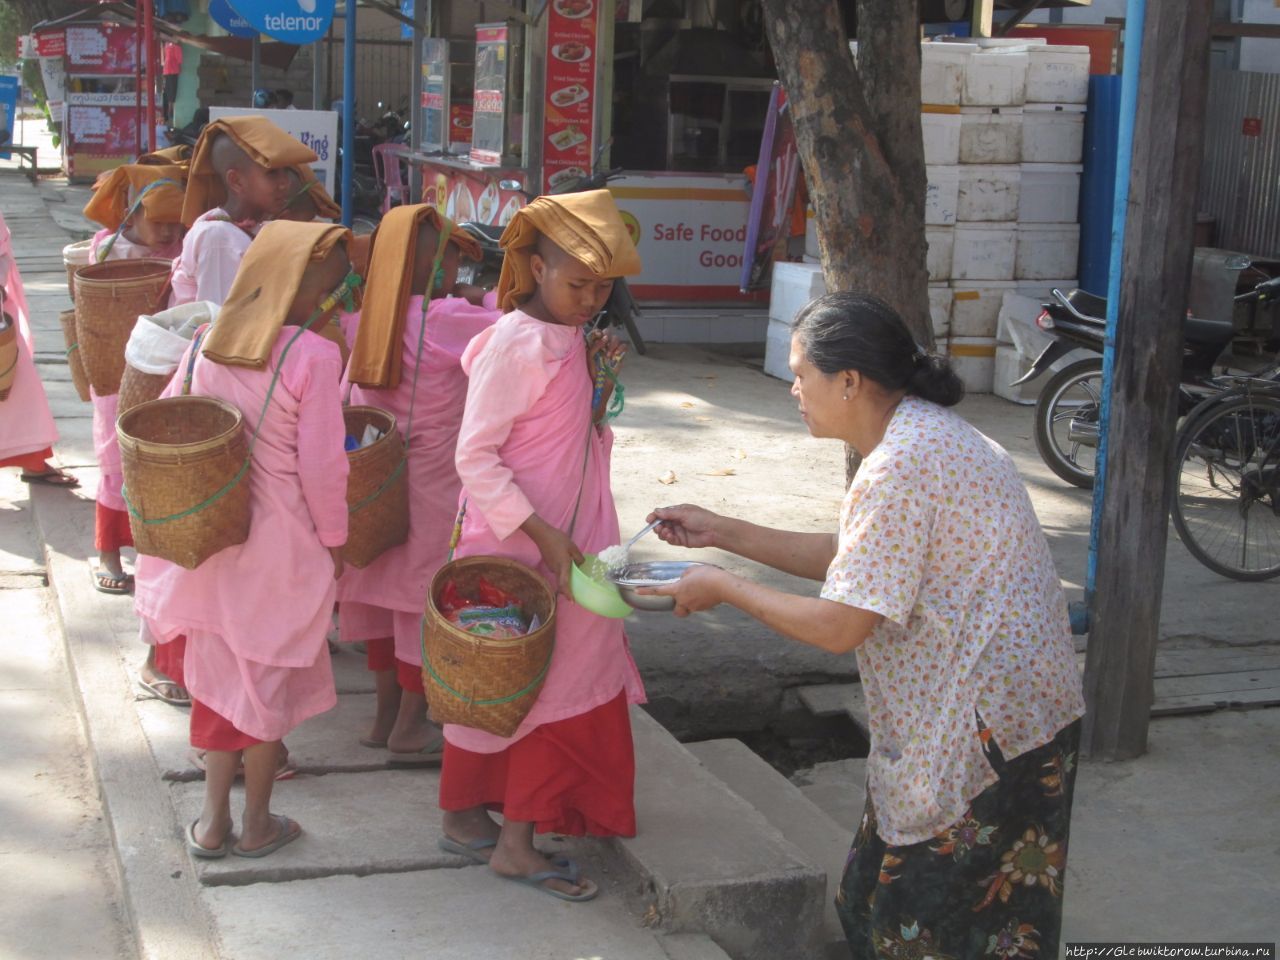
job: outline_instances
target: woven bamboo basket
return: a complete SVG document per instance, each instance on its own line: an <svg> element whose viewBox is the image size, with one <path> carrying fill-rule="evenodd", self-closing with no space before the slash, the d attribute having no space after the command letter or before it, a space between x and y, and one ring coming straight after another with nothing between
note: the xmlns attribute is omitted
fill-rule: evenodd
<svg viewBox="0 0 1280 960"><path fill-rule="evenodd" d="M172 378L172 375L144 373L127 363L121 378L118 394L118 415L123 413L141 404L158 398Z"/></svg>
<svg viewBox="0 0 1280 960"><path fill-rule="evenodd" d="M59 317L65 343L67 361L73 384L82 402L90 402L89 382L79 351L75 321L75 309L60 312Z"/></svg>
<svg viewBox="0 0 1280 960"><path fill-rule="evenodd" d="M124 350L139 315L156 313L162 306L171 270L171 261L160 259L138 259L111 261L79 267L75 272L75 300L77 335L84 368L96 393L102 397L118 393L125 364Z"/></svg>
<svg viewBox="0 0 1280 960"><path fill-rule="evenodd" d="M191 570L218 552L248 539L249 526L248 442L241 412L225 402L209 397L181 396L150 401L135 407L117 419L117 435L121 452L125 492L135 546L139 553L160 557Z"/></svg>
<svg viewBox="0 0 1280 960"><path fill-rule="evenodd" d="M475 556L449 562L432 578L423 625L423 680L433 719L438 723L456 723L502 736L512 736L534 704L543 684L553 654L556 623L556 596L542 576L513 560L489 556ZM526 636L505 640L477 636L448 621L437 606L445 585L452 581L462 595L474 595L480 577L519 599L524 617L538 616L540 626Z"/></svg>
<svg viewBox="0 0 1280 960"><path fill-rule="evenodd" d="M76 270L89 263L92 245L92 240L88 239L65 245L62 251L63 261L67 276L68 292L74 301L75 288L74 279Z"/></svg>
<svg viewBox="0 0 1280 960"><path fill-rule="evenodd" d="M0 314L0 401L7 400L16 376L19 354L18 333L13 318L7 314Z"/></svg>
<svg viewBox="0 0 1280 960"><path fill-rule="evenodd" d="M360 438L370 423L383 432L383 436L371 445L348 453L349 469L347 500L350 513L347 542L343 549L344 562L358 568L366 567L387 549L405 542L408 536L409 508L406 453L393 414L370 406L351 406L344 409L346 434Z"/></svg>

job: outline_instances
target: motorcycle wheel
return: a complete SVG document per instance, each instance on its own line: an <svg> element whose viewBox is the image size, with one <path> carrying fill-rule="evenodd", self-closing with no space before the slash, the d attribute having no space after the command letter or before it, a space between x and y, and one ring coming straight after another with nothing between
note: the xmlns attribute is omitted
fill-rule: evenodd
<svg viewBox="0 0 1280 960"><path fill-rule="evenodd" d="M1035 436L1037 448L1046 464L1058 477L1082 489L1093 489L1097 447L1074 441L1069 437L1070 422L1075 419L1097 424L1100 416L1102 392L1102 359L1098 357L1077 361L1064 368L1052 377L1041 392L1035 410Z"/></svg>

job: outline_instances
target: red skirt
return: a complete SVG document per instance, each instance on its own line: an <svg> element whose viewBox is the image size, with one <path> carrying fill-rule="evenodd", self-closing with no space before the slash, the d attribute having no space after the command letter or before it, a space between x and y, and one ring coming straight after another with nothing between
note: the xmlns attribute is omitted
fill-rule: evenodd
<svg viewBox="0 0 1280 960"><path fill-rule="evenodd" d="M204 750L235 752L254 746L263 742L240 731L228 720L193 697L191 707L190 730L190 742L193 747Z"/></svg>
<svg viewBox="0 0 1280 960"><path fill-rule="evenodd" d="M155 649L154 664L157 670L166 677L185 688L184 663L187 640L186 635L179 635L169 642L157 644Z"/></svg>
<svg viewBox="0 0 1280 960"><path fill-rule="evenodd" d="M394 654L394 637L386 637L377 639L365 640L367 669L372 672L378 672L396 669L396 662Z"/></svg>
<svg viewBox="0 0 1280 960"><path fill-rule="evenodd" d="M425 689L422 676L422 667L416 664L412 664L396 658L395 665L397 672L397 681L402 690L407 692L425 695Z"/></svg>
<svg viewBox="0 0 1280 960"><path fill-rule="evenodd" d="M635 835L634 781L635 763L628 705L624 691L608 703L575 717L543 725L501 752L484 754L467 751L446 742L440 785L440 807L446 811L461 811L481 806L502 813L506 820L535 823L537 833L630 837Z"/></svg>
<svg viewBox="0 0 1280 960"><path fill-rule="evenodd" d="M102 551L116 551L123 547L133 545L133 539L127 511L115 510L105 506L99 502L95 502L95 549Z"/></svg>
<svg viewBox="0 0 1280 960"><path fill-rule="evenodd" d="M0 468L7 467L20 467L24 472L37 474L45 471L48 459L52 458L53 452L52 447L47 447L40 451L14 455L0 461Z"/></svg>

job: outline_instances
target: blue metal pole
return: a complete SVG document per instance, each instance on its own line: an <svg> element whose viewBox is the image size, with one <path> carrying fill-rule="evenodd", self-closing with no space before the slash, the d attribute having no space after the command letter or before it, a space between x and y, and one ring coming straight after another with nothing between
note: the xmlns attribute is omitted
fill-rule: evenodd
<svg viewBox="0 0 1280 960"><path fill-rule="evenodd" d="M342 223L349 228L353 221L353 205L355 154L355 93L357 13L357 0L346 0L346 11L344 35L343 111L342 116L343 129L342 196Z"/></svg>
<svg viewBox="0 0 1280 960"><path fill-rule="evenodd" d="M1107 298L1107 321L1103 358L1103 374L1099 437L1097 450L1084 609L1072 609L1073 628L1078 632L1087 632L1097 582L1098 550L1106 488L1106 473L1112 390L1128 203L1146 6L1146 0L1128 0L1126 12L1114 206L1111 236L1110 269Z"/></svg>

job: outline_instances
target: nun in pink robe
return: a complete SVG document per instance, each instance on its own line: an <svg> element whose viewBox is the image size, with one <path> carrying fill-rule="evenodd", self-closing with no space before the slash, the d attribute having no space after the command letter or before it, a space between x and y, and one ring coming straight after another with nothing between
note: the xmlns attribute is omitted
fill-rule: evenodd
<svg viewBox="0 0 1280 960"><path fill-rule="evenodd" d="M0 307L16 326L18 351L14 380L7 400L0 402L0 466L20 466L25 474L40 475L52 469L46 463L58 434L34 360L34 341L24 288L13 252L10 231L0 213Z"/></svg>
<svg viewBox="0 0 1280 960"><path fill-rule="evenodd" d="M212 710L246 736L261 741L279 740L300 723L335 706L336 695L326 640L336 589L331 549L346 542L348 517L346 494L348 463L343 444L345 434L338 383L342 374L339 347L310 330L301 333L281 364L283 349L299 328L286 326L277 333L264 369L214 362L202 354L194 365L191 393L223 399L243 412L247 431L257 423L275 370L280 373L259 433L249 473L251 517L248 541L224 549L192 571L151 556L139 556L134 605L156 643L187 635L184 681L195 702ZM189 350L165 395L179 394L189 359ZM298 230L311 225L287 224Z"/></svg>
<svg viewBox="0 0 1280 960"><path fill-rule="evenodd" d="M461 486L453 461L468 383L461 366L462 355L472 338L493 324L499 316L495 308L474 306L465 299L453 297L432 300L426 318L426 336L411 424L410 407L419 337L423 324L421 295L408 300L403 332L403 368L399 386L391 390L351 386L350 404L374 406L392 413L408 443L407 477L409 486L410 520L408 539L404 544L391 548L363 569L349 569L339 583L340 623L343 641L369 641L393 636L398 679L402 688L423 694L420 628L425 599L432 578L447 557Z"/></svg>
<svg viewBox="0 0 1280 960"><path fill-rule="evenodd" d="M468 507L456 556L496 555L518 560L556 584L535 543L519 528L533 513L567 533L585 554L619 543L619 526L609 481L612 430L591 423L593 385L587 371L584 336L581 328L544 323L516 309L470 342L461 364L471 380L455 459ZM632 835L635 828L632 789L634 765L627 705L644 701L643 687L620 620L598 617L562 594L558 597L556 645L546 681L529 715L510 739L454 724L445 725L446 749L439 796L443 810L466 810L478 805L501 807L510 819L536 822L538 831ZM590 743L589 753L576 752L571 742Z"/></svg>

